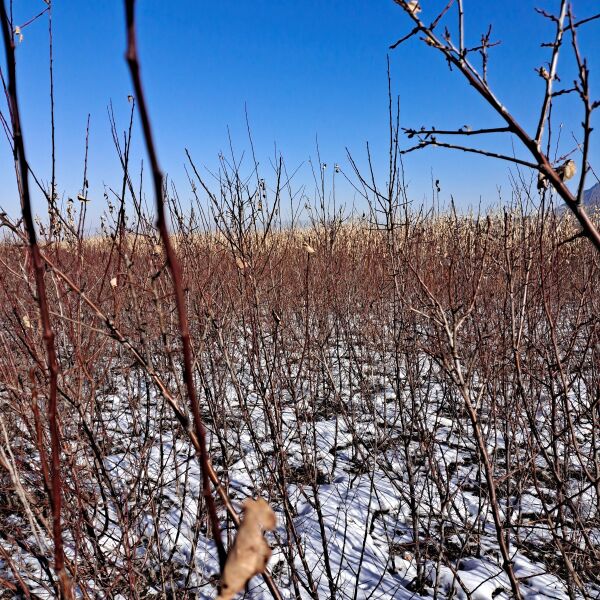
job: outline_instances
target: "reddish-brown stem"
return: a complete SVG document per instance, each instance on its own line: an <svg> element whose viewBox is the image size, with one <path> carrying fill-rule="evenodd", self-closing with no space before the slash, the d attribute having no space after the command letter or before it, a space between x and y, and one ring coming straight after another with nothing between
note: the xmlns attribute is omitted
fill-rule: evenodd
<svg viewBox="0 0 600 600"><path fill-rule="evenodd" d="M27 233L37 292L37 299L40 315L43 337L46 349L49 384L48 411L47 415L50 433L51 449L51 481L50 500L53 523L54 555L55 570L59 581L59 588L61 596L68 599L73 598L71 581L65 569L61 521L62 487L60 453L61 446L57 407L57 381L59 369L54 340L54 334L51 324L44 275L44 264L41 258L31 207L27 164L18 105L14 41L4 0L0 4L0 15L6 56L8 75L8 94L13 140L13 150L19 184L23 221Z"/></svg>
<svg viewBox="0 0 600 600"><path fill-rule="evenodd" d="M198 441L203 485L203 494L208 510L214 540L217 548L221 572L225 564L226 554L222 540L215 503L211 493L209 473L209 460L206 439L206 429L201 416L192 373L192 351L186 306L183 288L181 266L172 245L168 231L164 207L164 181L154 144L148 111L142 86L136 41L135 20L135 0L125 0L126 11L127 43L126 57L135 92L147 150L149 156L153 178L157 216L157 226L165 251L168 267L172 277L178 317L183 357L183 374Z"/></svg>

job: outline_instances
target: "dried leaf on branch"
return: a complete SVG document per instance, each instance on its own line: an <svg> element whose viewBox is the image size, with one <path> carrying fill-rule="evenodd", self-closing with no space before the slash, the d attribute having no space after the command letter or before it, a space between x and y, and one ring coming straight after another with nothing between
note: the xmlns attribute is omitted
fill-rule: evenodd
<svg viewBox="0 0 600 600"><path fill-rule="evenodd" d="M273 530L276 525L275 513L264 499L260 498L256 500L248 499L243 503L244 515L233 546L229 552L221 583L221 590L218 600L229 600L234 598L237 593L243 590L247 583L252 577L265 571L267 563L271 555L271 550L263 535L264 531Z"/></svg>

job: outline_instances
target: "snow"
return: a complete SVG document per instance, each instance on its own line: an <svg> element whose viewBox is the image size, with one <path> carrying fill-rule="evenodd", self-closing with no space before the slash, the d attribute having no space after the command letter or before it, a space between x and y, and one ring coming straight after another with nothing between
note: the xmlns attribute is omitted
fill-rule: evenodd
<svg viewBox="0 0 600 600"><path fill-rule="evenodd" d="M315 387L284 390L266 406L247 372L240 371L238 383L231 382L222 394L227 426L220 429L220 443L209 414L204 414L211 427L211 454L236 506L249 496L265 496L277 514L278 528L267 536L274 551L269 566L284 598L296 598L288 564L291 545L302 599L311 597L306 589L313 585L319 598L346 598L360 599L437 597L482 600L511 598L509 579L504 571L475 446L467 421L442 408L449 393L438 384L409 395L408 387L400 398L385 376L372 372L360 389L343 359L332 379L340 384L322 398L314 397ZM95 504L95 528L99 545L117 574L124 566L129 544L140 573L157 583L146 590L146 597L161 597L164 589L183 589L199 598L215 598L218 560L203 517L199 516L202 484L198 462L162 400L152 393L133 408L129 389L101 397L103 412L95 425L110 453L104 458L103 465L119 502L107 495ZM514 571L526 600L569 599L565 582L546 565L541 552L531 551L551 539L540 491L533 487L500 498L503 518L508 515L519 532L519 544L512 535L510 549ZM32 591L40 598L52 598L42 566L31 554L22 548L12 557ZM503 434L490 422L485 426L490 453L505 449ZM247 598L271 597L259 576L250 582ZM96 588L92 578L80 582L98 598L126 598L122 593L111 596ZM288 523L278 479L280 468L285 471L285 493L293 523ZM596 510L591 492L578 500L589 512ZM163 581L158 556L169 561L169 580ZM74 538L66 537L67 556L76 562ZM0 574L11 580L10 568L2 561ZM291 534L291 525L303 551L300 557ZM271 426L280 433L277 441L271 436ZM148 413L148 428L138 420ZM572 492L583 484L571 480ZM585 441L586 423L578 429ZM600 532L592 530L589 535L600 540ZM588 594L598 597L598 591L590 587ZM282 465L279 447L286 455ZM225 512L219 512L225 526Z"/></svg>

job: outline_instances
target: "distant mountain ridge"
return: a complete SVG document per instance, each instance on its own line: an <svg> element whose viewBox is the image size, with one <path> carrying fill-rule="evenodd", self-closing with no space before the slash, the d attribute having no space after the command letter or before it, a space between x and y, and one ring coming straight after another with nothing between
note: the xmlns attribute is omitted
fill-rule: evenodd
<svg viewBox="0 0 600 600"><path fill-rule="evenodd" d="M588 208L600 208L600 183L597 183L592 187L585 191L583 197L583 204Z"/></svg>

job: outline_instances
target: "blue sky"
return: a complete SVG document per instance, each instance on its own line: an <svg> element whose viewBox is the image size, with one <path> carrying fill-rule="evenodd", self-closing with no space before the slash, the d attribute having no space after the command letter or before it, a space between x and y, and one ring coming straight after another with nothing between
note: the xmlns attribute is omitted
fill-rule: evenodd
<svg viewBox="0 0 600 600"><path fill-rule="evenodd" d="M184 202L191 196L184 168L187 147L200 167L215 168L219 151L228 152L228 128L238 154L248 148L245 119L247 108L258 158L266 170L276 151L281 152L290 170L304 163L293 183L306 186L309 197L313 188L308 159L315 160L317 136L322 160L350 172L345 148L364 166L365 142L370 143L382 184L385 180L387 148L387 93L386 58L389 46L411 26L392 0L271 1L138 0L138 20L143 76L162 167L174 181ZM112 101L120 130L127 126L131 85L123 56L125 40L123 9L121 1L81 2L55 0L53 10L58 186L61 197L76 196L81 186L86 119L91 114L89 169L93 218L102 210L104 185L119 189L119 164L112 143L106 107ZM508 108L531 130L537 116L544 83L533 71L547 60L548 50L540 48L540 41L550 41L551 27L532 10L538 4L549 10L558 5L556 0L512 0L502 3L465 0L467 41L474 45L489 22L502 45L491 52L490 79ZM469 87L430 49L412 41L390 54L394 93L400 96L402 126L475 127L501 124ZM431 200L431 177L441 180L443 202L453 196L459 207L497 204L499 197L510 198L508 165L484 158L433 149L408 155L405 164L410 196L417 203ZM48 89L48 19L44 16L25 29L17 53L21 110L29 160L38 176L46 182L50 177L50 111ZM14 215L18 208L12 161L5 139L0 142L0 205ZM597 23L581 30L582 47L590 59L593 92L600 97L600 37ZM580 118L573 101L563 101L556 113L564 123L561 151L571 150ZM15 23L24 23L46 6L42 0L15 1ZM576 16L587 16L599 8L596 0L575 0ZM339 183L338 202L361 205L349 186ZM146 156L139 142L131 151L134 172ZM446 1L423 0L423 14L427 17ZM573 80L572 60L563 60L565 84ZM510 143L489 140L486 147L511 152ZM591 163L598 167L599 144L593 144ZM35 209L44 212L39 197Z"/></svg>

